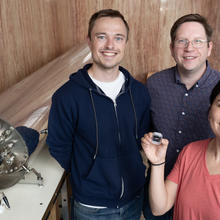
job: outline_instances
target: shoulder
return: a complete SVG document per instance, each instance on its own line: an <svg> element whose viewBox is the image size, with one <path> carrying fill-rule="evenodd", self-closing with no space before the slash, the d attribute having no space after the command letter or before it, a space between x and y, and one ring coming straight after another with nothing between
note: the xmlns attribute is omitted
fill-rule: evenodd
<svg viewBox="0 0 220 220"><path fill-rule="evenodd" d="M193 142L190 143L184 147L180 154L180 157L191 158L193 160L199 155L203 153L207 146L210 140L210 138L208 139L206 139Z"/></svg>
<svg viewBox="0 0 220 220"><path fill-rule="evenodd" d="M217 77L220 78L220 72L214 69L212 69L209 65L209 67L211 71L212 75Z"/></svg>
<svg viewBox="0 0 220 220"><path fill-rule="evenodd" d="M152 80L156 78L167 77L170 75L174 74L176 69L176 66L174 66L160 71L158 72L156 72L149 77L148 80Z"/></svg>
<svg viewBox="0 0 220 220"><path fill-rule="evenodd" d="M141 98L147 100L145 99L150 100L150 97L148 89L144 84L135 79L131 76L131 77L130 81L131 79L130 87L132 95L134 95L134 97L138 97L136 98L140 100Z"/></svg>
<svg viewBox="0 0 220 220"><path fill-rule="evenodd" d="M83 89L89 88L89 83L87 79L86 81L86 77L87 71L86 73L85 67L82 69L80 69L76 72L71 74L68 81L62 85L55 91L54 96L56 96L60 97L68 95L69 96L70 94L73 95L78 93L79 92Z"/></svg>
<svg viewBox="0 0 220 220"><path fill-rule="evenodd" d="M145 85L131 76L130 80L131 82L131 88L133 89L142 90L144 92L148 93L148 90Z"/></svg>
<svg viewBox="0 0 220 220"><path fill-rule="evenodd" d="M215 85L220 79L220 72L216 70L211 68L209 64L208 63L207 71L208 69L207 74L207 79L204 84L204 87L209 87L211 90Z"/></svg>
<svg viewBox="0 0 220 220"><path fill-rule="evenodd" d="M218 70L211 69L211 74L212 72L211 77L211 82L213 82L214 86L220 79L220 72L216 71Z"/></svg>
<svg viewBox="0 0 220 220"><path fill-rule="evenodd" d="M174 82L174 79L176 67L175 66L167 69L165 69L159 72L157 72L152 75L147 79L146 83L147 87L150 87L156 84L158 84L159 86L159 84L163 85L165 83L170 82Z"/></svg>
<svg viewBox="0 0 220 220"><path fill-rule="evenodd" d="M128 87L130 87L132 91L132 92L137 90L140 91L145 92L143 93L148 93L148 89L146 88L144 84L137 80L124 68L120 66L119 70L124 74L125 78L125 79L128 83Z"/></svg>
<svg viewBox="0 0 220 220"><path fill-rule="evenodd" d="M68 81L61 86L54 92L53 97L54 98L62 98L67 97L67 95L72 93L75 89L74 83L73 82L69 80L70 81Z"/></svg>
<svg viewBox="0 0 220 220"><path fill-rule="evenodd" d="M133 100L134 98L135 103L139 103L143 108L146 108L146 106L149 106L150 102L150 96L148 90L145 85L134 78L127 70L122 67L120 67L120 71L125 75L125 81L126 79L125 85L125 89L129 92L132 97Z"/></svg>
<svg viewBox="0 0 220 220"><path fill-rule="evenodd" d="M52 103L56 105L60 105L59 104L63 105L68 106L72 105L78 101L76 100L78 100L83 97L87 97L88 92L88 88L87 90L77 82L77 78L79 74L78 72L73 74L72 74L70 79L56 90L53 95L52 98Z"/></svg>

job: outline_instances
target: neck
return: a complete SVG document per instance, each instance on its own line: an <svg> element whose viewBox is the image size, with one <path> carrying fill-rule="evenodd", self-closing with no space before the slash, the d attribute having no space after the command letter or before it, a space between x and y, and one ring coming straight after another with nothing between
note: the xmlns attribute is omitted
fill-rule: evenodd
<svg viewBox="0 0 220 220"><path fill-rule="evenodd" d="M118 67L109 69L105 68L107 69L102 68L98 68L93 65L92 65L90 69L88 71L89 75L90 75L94 78L99 81L105 82L109 82L113 81L118 77L119 73L119 69Z"/></svg>
<svg viewBox="0 0 220 220"><path fill-rule="evenodd" d="M195 85L196 82L198 82L198 80L202 77L206 70L206 65L205 65L198 70L194 70L190 71L182 69L178 67L179 75L180 73L181 82L185 85L188 90L194 85Z"/></svg>
<svg viewBox="0 0 220 220"><path fill-rule="evenodd" d="M213 138L210 143L209 149L210 153L210 154L215 161L220 161L220 139L218 138Z"/></svg>

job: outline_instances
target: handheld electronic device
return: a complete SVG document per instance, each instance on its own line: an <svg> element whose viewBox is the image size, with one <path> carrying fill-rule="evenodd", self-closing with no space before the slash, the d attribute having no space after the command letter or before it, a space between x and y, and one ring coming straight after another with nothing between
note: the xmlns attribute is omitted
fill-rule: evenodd
<svg viewBox="0 0 220 220"><path fill-rule="evenodd" d="M157 132L153 132L152 141L152 143L156 145L160 145L161 143L161 139L162 141L163 135L161 133Z"/></svg>

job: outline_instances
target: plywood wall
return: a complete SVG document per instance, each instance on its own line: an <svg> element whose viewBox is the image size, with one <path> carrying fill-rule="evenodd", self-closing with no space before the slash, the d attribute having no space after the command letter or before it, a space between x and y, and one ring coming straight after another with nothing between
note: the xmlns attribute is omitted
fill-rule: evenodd
<svg viewBox="0 0 220 220"><path fill-rule="evenodd" d="M214 39L214 50L210 60L213 67L220 70L220 38L218 37L220 30L220 14L218 13L220 6L219 0L151 0L48 0L0 0L0 92L6 89L35 71L48 62L72 47L85 41L87 33L88 21L91 15L97 10L105 8L112 8L120 10L125 16L130 26L131 30L129 44L123 64L139 80L144 81L147 72L157 71L170 66L174 64L169 52L169 31L174 21L179 17L187 13L200 13L207 17L215 30Z"/></svg>

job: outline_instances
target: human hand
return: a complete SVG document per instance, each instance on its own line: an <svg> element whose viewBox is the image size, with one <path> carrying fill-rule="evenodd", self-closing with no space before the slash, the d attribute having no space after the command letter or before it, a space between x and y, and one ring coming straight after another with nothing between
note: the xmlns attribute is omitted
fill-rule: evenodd
<svg viewBox="0 0 220 220"><path fill-rule="evenodd" d="M152 139L153 133L151 132L149 133L144 135L144 137L142 137L141 142L142 147L147 157L153 165L154 164L159 164L164 162L165 160L167 148L169 143L167 139L162 139L160 144L158 145L152 143Z"/></svg>

